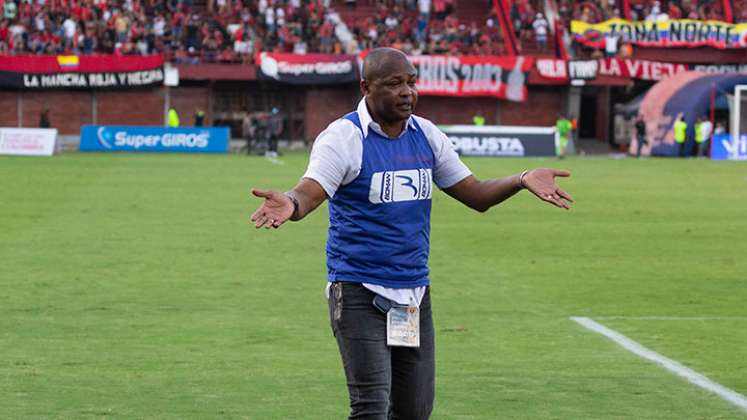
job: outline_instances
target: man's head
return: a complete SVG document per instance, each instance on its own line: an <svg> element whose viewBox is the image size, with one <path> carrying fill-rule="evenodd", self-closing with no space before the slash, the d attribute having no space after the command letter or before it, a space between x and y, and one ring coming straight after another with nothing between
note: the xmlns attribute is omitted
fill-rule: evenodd
<svg viewBox="0 0 747 420"><path fill-rule="evenodd" d="M410 117L417 102L418 96L415 87L417 76L414 66L410 63L405 54L394 48L377 48L370 51L363 63L363 77L360 83L362 93L368 97L367 103L374 117L380 119L385 123L393 123L403 121Z"/></svg>

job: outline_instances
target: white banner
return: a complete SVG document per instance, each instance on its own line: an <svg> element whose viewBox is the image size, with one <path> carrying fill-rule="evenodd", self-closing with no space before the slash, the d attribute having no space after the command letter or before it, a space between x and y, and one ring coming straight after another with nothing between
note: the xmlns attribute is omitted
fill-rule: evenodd
<svg viewBox="0 0 747 420"><path fill-rule="evenodd" d="M38 156L51 156L54 154L57 135L57 129L35 128L0 128L0 154L13 155Z"/></svg>

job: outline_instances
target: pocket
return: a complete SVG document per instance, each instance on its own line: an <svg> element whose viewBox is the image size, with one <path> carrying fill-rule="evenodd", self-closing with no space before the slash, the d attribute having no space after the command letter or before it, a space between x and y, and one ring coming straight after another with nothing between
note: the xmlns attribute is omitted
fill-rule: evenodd
<svg viewBox="0 0 747 420"><path fill-rule="evenodd" d="M335 337L339 328L339 322L342 316L343 301L342 296L342 288L340 283L333 283L330 287L330 291L328 301L330 321L330 325Z"/></svg>

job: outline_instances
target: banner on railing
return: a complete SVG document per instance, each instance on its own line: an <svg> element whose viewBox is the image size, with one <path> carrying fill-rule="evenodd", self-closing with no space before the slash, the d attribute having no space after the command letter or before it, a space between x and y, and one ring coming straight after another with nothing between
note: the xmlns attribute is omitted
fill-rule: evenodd
<svg viewBox="0 0 747 420"><path fill-rule="evenodd" d="M57 129L43 128L0 128L0 154L9 155L38 156L51 156L54 154L57 135Z"/></svg>
<svg viewBox="0 0 747 420"><path fill-rule="evenodd" d="M80 56L70 55L30 56L0 56L0 87L5 87L36 90L43 89L69 89L130 88L151 86L163 84L163 59L162 55L138 56L120 56L102 55Z"/></svg>
<svg viewBox="0 0 747 420"><path fill-rule="evenodd" d="M606 37L619 37L620 41L642 46L661 47L695 47L708 46L721 49L732 48L744 48L747 44L747 24L733 24L717 21L705 21L682 19L678 20L646 21L630 21L622 19L611 19L600 23L594 24L576 20L571 22L571 32L575 40L584 45L596 48L604 49Z"/></svg>
<svg viewBox="0 0 747 420"><path fill-rule="evenodd" d="M261 52L257 54L258 74L259 80L273 81L297 85L313 85L347 83L359 81L355 56L351 55L321 54L298 54Z"/></svg>
<svg viewBox="0 0 747 420"><path fill-rule="evenodd" d="M556 156L556 131L554 127L497 126L451 125L449 126L438 126L449 138L458 154L465 156L496 156L511 157L534 156Z"/></svg>
<svg viewBox="0 0 747 420"><path fill-rule="evenodd" d="M108 126L86 125L81 127L80 146L80 151L98 151L105 152L114 151L137 152L164 152L187 153L225 153L229 150L229 127L189 127L171 128L155 126Z"/></svg>
<svg viewBox="0 0 747 420"><path fill-rule="evenodd" d="M711 158L714 160L747 160L747 134L740 135L736 140L729 134L715 134L712 141Z"/></svg>
<svg viewBox="0 0 747 420"><path fill-rule="evenodd" d="M503 98L513 101L522 102L527 99L527 74L534 65L534 60L529 57L517 56L513 57L503 56L453 56L424 55L408 57L418 72L417 88L419 95L448 96L485 96Z"/></svg>
<svg viewBox="0 0 747 420"><path fill-rule="evenodd" d="M543 78L555 81L567 81L574 78L578 78L578 64L583 63L588 71L583 72L587 79L592 79L598 76L605 76L637 79L641 80L656 81L672 76L678 73L691 70L717 74L738 73L747 73L747 65L739 64L722 65L690 64L663 62L644 60L613 58L599 59L597 66L588 66L589 61L567 61L559 59L543 59L536 60L536 67L538 72ZM589 70L594 67L594 71Z"/></svg>

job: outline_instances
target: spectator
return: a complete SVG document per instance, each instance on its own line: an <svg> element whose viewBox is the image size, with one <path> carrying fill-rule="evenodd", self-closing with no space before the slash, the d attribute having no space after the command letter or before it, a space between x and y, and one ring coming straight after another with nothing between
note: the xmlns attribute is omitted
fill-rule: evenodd
<svg viewBox="0 0 747 420"><path fill-rule="evenodd" d="M540 50L545 51L547 48L548 32L549 22L547 21L542 13L537 13L533 22L532 25L535 35L536 41Z"/></svg>
<svg viewBox="0 0 747 420"><path fill-rule="evenodd" d="M605 55L608 57L615 57L618 52L618 45L620 37L611 33L605 33L604 39L605 43Z"/></svg>
<svg viewBox="0 0 747 420"><path fill-rule="evenodd" d="M39 126L41 128L50 128L51 124L49 116L49 110L48 108L44 108L40 113L40 117Z"/></svg>
<svg viewBox="0 0 747 420"><path fill-rule="evenodd" d="M15 2L10 0L6 0L4 5L3 8L3 15L6 20L11 21L15 20L17 13L17 7Z"/></svg>

